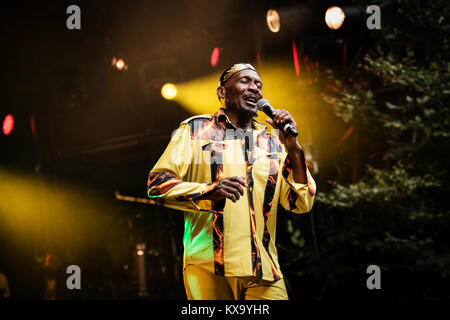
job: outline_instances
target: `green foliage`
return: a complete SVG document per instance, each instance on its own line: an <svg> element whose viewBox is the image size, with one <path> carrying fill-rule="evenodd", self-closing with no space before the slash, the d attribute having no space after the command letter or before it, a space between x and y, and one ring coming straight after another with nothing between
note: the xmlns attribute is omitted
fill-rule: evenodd
<svg viewBox="0 0 450 320"><path fill-rule="evenodd" d="M419 195L418 199L421 199L420 192L421 188L441 187L442 183L439 178L429 174L421 176L412 176L401 163L388 170L380 169L376 169L368 165L367 168L367 175L356 183L348 186L344 186L334 182L334 187L330 192L319 194L316 199L331 207L340 209L349 208L353 208L359 205L375 205L379 209L387 210L390 205L396 201L403 201L405 198L409 201L417 195Z"/></svg>
<svg viewBox="0 0 450 320"><path fill-rule="evenodd" d="M367 296L365 268L372 263L381 266L386 291L383 298L400 299L429 299L450 297L449 275L450 271L450 239L447 234L450 227L448 159L450 155L450 62L449 53L450 11L445 1L428 2L425 8L422 1L412 0L400 0L398 4L398 13L403 22L397 27L384 30L376 48L365 56L355 73L344 79L335 75L329 75L337 92L324 94L323 98L335 115L355 129L355 134L372 143L359 146L364 153L377 153L378 157L370 162L363 156L363 170L357 182L350 184L331 180L329 189L318 194L315 199L327 215L333 215L334 223L330 225L323 224L319 226L319 256L313 254L310 243L300 245L299 240L291 239L301 253L296 261L300 261L302 266L297 275L304 280L309 279L319 288L313 297L322 298L344 294L357 298Z"/></svg>

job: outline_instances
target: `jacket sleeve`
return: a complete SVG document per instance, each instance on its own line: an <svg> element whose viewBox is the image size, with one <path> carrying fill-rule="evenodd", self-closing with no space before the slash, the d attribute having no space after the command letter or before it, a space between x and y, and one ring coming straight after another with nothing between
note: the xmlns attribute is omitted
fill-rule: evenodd
<svg viewBox="0 0 450 320"><path fill-rule="evenodd" d="M212 212L212 202L209 200L197 200L198 197L217 188L219 182L214 182L209 184L205 183L187 182L183 180L189 168L193 161L193 153L191 137L191 130L189 124L183 122L176 131L164 152L149 174L147 185L147 193L150 198L156 201L157 204L174 209L193 212Z"/></svg>
<svg viewBox="0 0 450 320"><path fill-rule="evenodd" d="M307 167L304 155L302 150L302 159L304 162L304 166L306 170L307 183L305 184L295 182L293 178L293 172L289 156L287 155L282 166L282 172L280 194L280 203L285 210L298 214L308 212L312 209L316 192L316 184Z"/></svg>

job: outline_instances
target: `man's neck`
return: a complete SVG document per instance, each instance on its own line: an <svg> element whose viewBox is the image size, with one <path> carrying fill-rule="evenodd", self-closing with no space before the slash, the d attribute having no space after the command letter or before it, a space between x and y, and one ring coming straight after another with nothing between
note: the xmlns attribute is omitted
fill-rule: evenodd
<svg viewBox="0 0 450 320"><path fill-rule="evenodd" d="M244 131L252 129L252 119L254 118L245 118L242 113L235 112L234 110L225 108L225 112L229 119L232 124L237 128L244 130Z"/></svg>

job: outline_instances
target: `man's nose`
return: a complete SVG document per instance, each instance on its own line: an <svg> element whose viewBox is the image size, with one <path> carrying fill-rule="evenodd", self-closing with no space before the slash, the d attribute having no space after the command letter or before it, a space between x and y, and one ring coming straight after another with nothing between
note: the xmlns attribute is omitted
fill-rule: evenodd
<svg viewBox="0 0 450 320"><path fill-rule="evenodd" d="M259 89L254 82L251 81L249 85L248 90L249 90L255 93L259 93L260 90Z"/></svg>

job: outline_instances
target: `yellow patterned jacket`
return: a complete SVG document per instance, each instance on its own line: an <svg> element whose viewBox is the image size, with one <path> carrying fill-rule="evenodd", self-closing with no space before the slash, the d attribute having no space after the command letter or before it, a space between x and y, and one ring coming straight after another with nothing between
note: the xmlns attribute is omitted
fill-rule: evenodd
<svg viewBox="0 0 450 320"><path fill-rule="evenodd" d="M267 126L253 119L253 130L245 131L234 128L222 108L213 115L208 114L189 118L181 123L163 154L149 174L148 183L148 195L160 205L184 211L185 229L183 241L184 247L184 267L191 264L199 266L218 275L233 276L254 276L267 280L277 280L283 277L279 266L275 241L277 208L279 204L287 210L296 213L302 213L310 211L313 205L316 185L305 163L307 184L296 183L293 179L289 158L277 136L267 131ZM233 176L245 177L248 187L238 201L234 203L228 199L215 202L208 200L197 200L200 196L216 188L221 179Z"/></svg>

